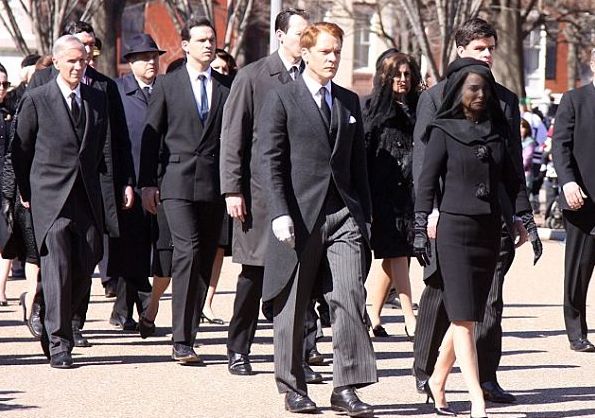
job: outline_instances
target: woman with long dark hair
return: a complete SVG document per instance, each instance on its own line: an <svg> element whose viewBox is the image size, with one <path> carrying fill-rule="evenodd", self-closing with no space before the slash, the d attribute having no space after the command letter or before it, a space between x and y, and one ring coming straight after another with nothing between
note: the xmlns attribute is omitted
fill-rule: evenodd
<svg viewBox="0 0 595 418"><path fill-rule="evenodd" d="M399 294L405 323L405 332L411 340L415 332L416 321L413 311L409 273L409 259L412 254L412 234L414 199L412 167L413 131L415 120L415 111L421 88L421 75L415 60L410 56L393 49L384 53L378 63L372 93L365 110L366 143L368 155L368 167L373 211L373 219L371 229L371 242L375 258L383 259L382 266L387 275L376 275L368 281L368 297L372 307L369 311L373 333L378 337L388 336L381 322L380 313L392 281Z"/></svg>
<svg viewBox="0 0 595 418"><path fill-rule="evenodd" d="M434 206L439 179L442 185L436 239L437 264L443 281L442 290L445 308L451 324L443 340L434 371L424 387L429 399L433 399L436 413L440 415L455 415L446 402L445 393L446 381L456 358L470 394L472 418L486 416L484 398L480 385L474 331L475 323L482 320L500 249L501 221L501 202L506 198L513 208L520 183L507 150L507 143L510 139L511 131L497 99L495 82L488 66L483 62L468 58L455 60L449 67L442 104L429 128L429 137L422 169L419 179L415 207L414 252L423 267L427 264L431 255L427 229L427 219Z"/></svg>

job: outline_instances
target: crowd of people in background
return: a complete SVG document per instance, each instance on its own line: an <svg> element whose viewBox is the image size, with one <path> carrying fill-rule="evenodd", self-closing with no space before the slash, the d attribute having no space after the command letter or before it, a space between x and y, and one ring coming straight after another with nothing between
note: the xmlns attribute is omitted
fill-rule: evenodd
<svg viewBox="0 0 595 418"><path fill-rule="evenodd" d="M496 374L502 351L503 282L518 247L529 240L537 263L543 251L534 216L543 213L539 194L545 186L546 205L540 222L552 227L570 226L565 273L565 314L571 350L595 351L587 337L585 297L594 262L593 184L587 157L595 147L577 138L595 118L589 88L565 96L557 113L553 101L541 110L496 82L491 72L498 36L491 24L477 17L462 24L455 33L457 57L445 71L445 80L428 88L415 58L392 47L378 57L371 95L362 98L332 82L340 65L343 31L337 24L311 21L303 9L285 9L275 19L275 33L280 46L273 54L239 69L230 53L217 48L216 30L208 19L190 19L181 32L183 56L161 69L159 57L164 53L148 33L133 36L122 50L130 72L114 81L93 68L101 50L91 24L71 21L54 44L52 56L27 56L22 63L22 83L10 91L6 69L0 65L0 159L2 199L0 226L0 305L7 305L5 289L12 258L23 261L28 289L19 297L25 323L54 368L71 368L73 347L92 346L83 333L90 297L91 277L98 264L106 297L115 299L109 323L149 339L153 334L162 294L172 285L172 360L184 364L204 363L194 348L201 321L224 325L213 303L225 255L241 265L227 343L229 373L240 376L253 375L250 353L261 311L274 327L275 381L289 412L308 413L319 411L306 386L323 380L313 367L325 361L315 345L327 325L333 328L333 385L331 409L359 417L374 416L374 407L362 401L355 390L378 381L372 338L388 338L380 314L394 287L404 318L403 332L413 344L415 388L433 402L437 416L457 416L446 400L446 381L457 360L469 392L471 417L486 417L486 402L514 403L517 399L499 385ZM415 305L408 271L413 257L424 267L425 290ZM381 260L382 272L367 279L372 257Z"/></svg>

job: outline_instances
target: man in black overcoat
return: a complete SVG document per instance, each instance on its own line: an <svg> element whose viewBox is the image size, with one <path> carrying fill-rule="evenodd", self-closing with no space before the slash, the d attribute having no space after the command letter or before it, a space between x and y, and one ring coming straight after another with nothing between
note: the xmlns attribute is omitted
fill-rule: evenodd
<svg viewBox="0 0 595 418"><path fill-rule="evenodd" d="M134 197L133 190L135 179L130 147L130 142L122 103L116 83L110 78L87 65L81 83L104 92L108 98L108 105L109 121L104 148L105 165L100 178L106 237L104 237L104 247L108 244L107 236L117 238L120 234L119 220L118 216L120 211L128 209L132 206ZM95 43L95 36L93 28L90 24L82 21L73 21L66 25L63 35L70 34L78 38L85 46L89 60ZM83 337L80 331L84 324L90 297L90 292L76 310L73 320L73 327L75 346L85 347L90 345L87 339ZM33 89L55 79L57 72L54 66L35 72L28 86L29 89ZM103 277L104 285L109 281L110 277Z"/></svg>
<svg viewBox="0 0 595 418"><path fill-rule="evenodd" d="M497 380L496 372L501 358L502 330L501 326L503 306L502 292L504 278L514 259L514 250L528 239L524 224L531 230L531 240L536 251L540 254L541 247L531 212L526 190L522 166L520 132L520 120L518 96L503 86L497 83L497 94L503 111L509 124L510 134L508 147L520 184L515 206L511 208L507 198L500 199L503 213L503 224L500 255L490 290L483 321L478 323L475 332L481 385L486 399L495 402L510 403L515 401L515 397L501 388ZM442 339L450 323L443 305L441 290L441 278L436 265L436 257L431 257L431 263L424 271L425 288L421 296L414 346L414 372L418 391L422 391L425 382L433 371ZM458 56L478 59L491 66L497 42L497 35L495 29L482 19L474 18L462 24L455 34ZM426 130L441 104L445 80L421 94L417 109L417 118L414 133L414 159L413 164L414 184L419 177L425 154L425 148L427 141ZM439 214L437 208L429 217L428 227L430 238L435 238L435 232Z"/></svg>
<svg viewBox="0 0 595 418"><path fill-rule="evenodd" d="M233 261L242 265L237 284L233 315L230 321L227 345L229 372L236 375L251 375L252 371L249 355L258 322L269 227L267 213L266 178L262 170L259 154L261 131L259 118L267 93L274 88L292 82L299 77L303 67L299 37L307 25L308 14L304 10L289 8L279 13L275 20L275 32L280 45L277 51L241 69L236 76L225 108L221 141L221 191L225 197L228 214L234 219L232 253ZM315 346L316 322L311 308L308 326L305 357L312 353L319 356ZM304 361L303 367L307 375L307 381L313 383L321 381L323 376L313 371Z"/></svg>
<svg viewBox="0 0 595 418"><path fill-rule="evenodd" d="M71 324L74 311L89 292L93 271L102 254L103 214L101 204L100 172L106 167L103 151L108 123L106 94L80 83L86 64L86 52L83 44L75 36L67 35L56 40L53 49L53 63L58 72L57 78L34 90L27 91L21 103L18 122L12 146L12 158L16 179L24 202L30 203L36 240L41 260L42 283L45 299L44 335L42 335L42 345L52 367L69 368L72 364L71 350L74 344Z"/></svg>
<svg viewBox="0 0 595 418"><path fill-rule="evenodd" d="M585 86L567 92L563 95L557 110L552 144L553 148L553 161L563 193L559 195L565 223L566 233L564 289L564 316L566 329L571 349L580 352L595 352L595 346L587 339L588 329L586 318L586 297L595 262L595 138L593 133L595 126L595 86L593 81ZM595 48L591 53L590 67L595 77Z"/></svg>
<svg viewBox="0 0 595 418"><path fill-rule="evenodd" d="M172 359L184 363L202 363L193 348L196 330L210 281L211 271L221 227L224 203L220 193L219 180L219 144L223 107L229 94L231 80L211 69L210 64L214 57L216 45L215 27L206 19L190 19L181 33L182 46L187 58L186 64L168 74L158 78L153 88L142 140L138 184L142 189L143 207L151 213L156 214L157 204L162 204L170 229L174 247L172 265ZM164 174L158 188L158 167L160 163Z"/></svg>
<svg viewBox="0 0 595 418"><path fill-rule="evenodd" d="M319 287L329 305L333 330L333 389L330 407L353 416L373 416L373 408L360 400L353 389L377 382L376 361L366 324L364 282L368 272L370 259L369 232L371 209L364 145L362 118L358 95L331 82L339 67L343 32L336 24L323 22L311 25L301 34L302 57L306 65L303 75L296 82L283 85L270 92L260 115L262 131L262 162L266 170L269 219L271 228L266 257L263 287L263 300L273 300L275 377L279 392L285 394L285 408L292 413L313 412L317 410L316 404L308 397L304 371L301 367L306 309L314 287Z"/></svg>
<svg viewBox="0 0 595 418"><path fill-rule="evenodd" d="M120 237L111 239L109 245L110 274L119 276L116 299L109 322L125 330L135 330L137 325L132 318L135 303L140 314L149 306L151 287L149 281L151 258L151 215L143 211L140 189L135 189L134 203L131 209L120 213ZM155 80L159 71L159 56L165 52L160 50L149 34L139 34L132 37L125 49L124 57L129 63L131 72L116 80L124 108L131 146L131 152L136 177L138 177L140 161L142 135L145 124L149 102Z"/></svg>

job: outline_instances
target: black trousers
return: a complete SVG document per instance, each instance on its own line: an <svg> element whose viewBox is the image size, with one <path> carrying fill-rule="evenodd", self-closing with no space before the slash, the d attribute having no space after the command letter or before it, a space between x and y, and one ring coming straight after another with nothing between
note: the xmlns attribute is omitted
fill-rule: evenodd
<svg viewBox="0 0 595 418"><path fill-rule="evenodd" d="M242 269L238 277L232 317L229 324L228 331L227 348L234 352L249 355L251 347L255 334L257 328L264 273L264 267L260 266L242 265ZM306 314L304 342L304 357L316 346L316 338L318 330L317 325L317 318L312 301Z"/></svg>
<svg viewBox="0 0 595 418"><path fill-rule="evenodd" d="M514 243L507 230L503 226L501 238L501 247L498 261L488 298L483 321L477 323L475 331L477 347L480 382L497 381L496 373L501 357L503 297L502 298L504 278L514 259ZM420 298L414 347L414 372L419 379L427 379L433 372L442 340L450 324L442 299L442 279L438 270L433 276L426 280L426 286Z"/></svg>
<svg viewBox="0 0 595 418"><path fill-rule="evenodd" d="M146 283L140 290L137 286L136 283L140 282L140 278L120 277L118 280L116 298L113 308L113 313L126 318L132 319L135 305L139 317L149 305L151 293L151 286L147 277L145 277Z"/></svg>
<svg viewBox="0 0 595 418"><path fill-rule="evenodd" d="M220 232L223 212L223 201L209 202L197 202L178 199L167 199L162 202L171 233L174 247L172 265L172 334L173 342L192 346L195 338L195 333L204 304L210 280L212 268Z"/></svg>
<svg viewBox="0 0 595 418"><path fill-rule="evenodd" d="M102 255L102 244L101 233L92 217L91 212L82 183L77 181L61 212L48 231L44 245L47 251L40 251L42 283L45 304L44 313L44 326L49 338L51 355L66 351L71 351L73 346L72 327L73 314L89 292L93 270Z"/></svg>
<svg viewBox="0 0 595 418"><path fill-rule="evenodd" d="M264 270L264 266L260 266L242 265L242 269L238 277L232 317L230 321L228 331L227 348L232 351L246 355L250 354L250 348L253 341L258 322L260 303L262 295L262 290Z"/></svg>
<svg viewBox="0 0 595 418"><path fill-rule="evenodd" d="M103 283L113 279L118 279L118 284L116 298L113 310L120 315L128 318L132 317L135 303L139 314L148 306L150 298L151 288L147 275L143 275L114 277L108 275L110 237L104 233L103 240L104 255L98 264L101 279ZM75 309L73 317L73 326L82 329L85 323L90 300L91 292L90 287L87 293Z"/></svg>
<svg viewBox="0 0 595 418"><path fill-rule="evenodd" d="M588 329L586 321L586 298L589 284L595 265L595 236L588 233L595 228L595 215L585 216L584 209L579 212L564 211L564 217L566 232L564 289L564 318L568 339L572 341L587 337Z"/></svg>

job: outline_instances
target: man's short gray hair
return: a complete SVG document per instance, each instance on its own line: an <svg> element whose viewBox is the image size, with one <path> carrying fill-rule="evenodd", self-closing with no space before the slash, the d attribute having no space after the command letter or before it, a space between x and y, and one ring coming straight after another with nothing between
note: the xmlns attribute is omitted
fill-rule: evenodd
<svg viewBox="0 0 595 418"><path fill-rule="evenodd" d="M54 44L52 50L52 55L55 57L59 56L64 50L73 48L78 48L86 52L84 44L76 37L72 35L64 35L57 39Z"/></svg>

